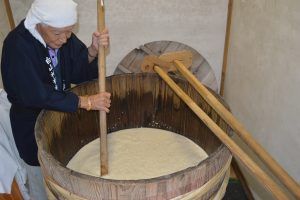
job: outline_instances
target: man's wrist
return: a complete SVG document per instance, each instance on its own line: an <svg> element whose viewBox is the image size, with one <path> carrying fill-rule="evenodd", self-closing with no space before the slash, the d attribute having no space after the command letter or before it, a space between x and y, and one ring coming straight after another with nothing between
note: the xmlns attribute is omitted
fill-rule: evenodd
<svg viewBox="0 0 300 200"><path fill-rule="evenodd" d="M90 111L93 107L92 100L91 101L90 96L86 95L87 96L79 96L79 108L82 108L88 110L86 111Z"/></svg>

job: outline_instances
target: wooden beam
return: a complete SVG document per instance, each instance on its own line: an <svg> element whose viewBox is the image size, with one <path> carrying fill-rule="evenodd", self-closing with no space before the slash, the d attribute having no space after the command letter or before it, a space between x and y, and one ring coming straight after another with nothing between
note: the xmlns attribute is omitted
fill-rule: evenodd
<svg viewBox="0 0 300 200"><path fill-rule="evenodd" d="M229 0L228 5L227 19L226 32L224 48L223 60L222 71L221 78L220 95L223 96L224 94L224 87L226 74L227 68L228 54L230 38L231 30L232 13L233 7L233 0Z"/></svg>
<svg viewBox="0 0 300 200"><path fill-rule="evenodd" d="M11 30L15 28L15 25L13 16L9 0L4 0L5 7L7 15Z"/></svg>

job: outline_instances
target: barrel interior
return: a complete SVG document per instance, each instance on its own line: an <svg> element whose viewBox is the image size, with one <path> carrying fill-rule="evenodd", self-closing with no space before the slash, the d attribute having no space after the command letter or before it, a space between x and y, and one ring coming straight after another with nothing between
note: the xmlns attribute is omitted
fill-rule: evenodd
<svg viewBox="0 0 300 200"><path fill-rule="evenodd" d="M207 127L179 98L160 78L155 75L147 74L124 74L108 77L106 83L107 91L111 92L112 96L112 104L110 112L107 116L107 121L108 133L124 129L142 127L146 127L157 128L171 131L182 135L192 140L202 148L210 155L220 147L221 143L219 140ZM53 155L55 159L65 166L78 150L85 145L99 136L99 119L98 112L92 111L79 110L78 112L74 113L48 112L44 113L47 125L47 129L43 130L43 135L37 135L41 139L46 151ZM175 79L176 83L190 96L194 99L209 116L225 131L229 131L227 126L217 114L187 82L179 79ZM72 90L79 95L95 94L98 87L96 81L86 83Z"/></svg>

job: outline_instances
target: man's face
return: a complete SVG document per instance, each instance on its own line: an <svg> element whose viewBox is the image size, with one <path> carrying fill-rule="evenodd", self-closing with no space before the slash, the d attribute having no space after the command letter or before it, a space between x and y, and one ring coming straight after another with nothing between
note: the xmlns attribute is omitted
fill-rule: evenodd
<svg viewBox="0 0 300 200"><path fill-rule="evenodd" d="M67 39L71 36L74 25L61 28L56 28L46 25L42 24L38 24L37 27L38 32L40 33L46 44L50 47L54 49L57 49L67 42Z"/></svg>

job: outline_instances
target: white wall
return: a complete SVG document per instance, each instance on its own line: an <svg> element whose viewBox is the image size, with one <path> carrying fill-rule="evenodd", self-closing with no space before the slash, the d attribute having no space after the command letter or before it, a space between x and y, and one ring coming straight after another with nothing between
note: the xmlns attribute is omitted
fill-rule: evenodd
<svg viewBox="0 0 300 200"><path fill-rule="evenodd" d="M300 95L300 69L299 65L300 61L300 0L238 0L234 1L231 42L230 46L227 75L225 83L225 98L231 107L233 112L253 135L273 156L299 183L300 181L300 164L299 160L300 144L300 107L299 103ZM253 177L247 176L251 186L261 199L272 199L262 188Z"/></svg>
<svg viewBox="0 0 300 200"><path fill-rule="evenodd" d="M110 53L107 59L107 75L111 75L117 65L127 53L145 43L160 40L171 40L184 43L192 47L202 54L210 64L216 75L218 83L220 83L221 74L226 23L228 0L190 0L187 2L180 0L170 0L166 1L158 0L143 0L139 1L131 0L124 0L120 1L105 1L106 13L106 24L110 31L111 41ZM75 0L79 5L79 24L77 36L89 46L91 38L91 33L96 30L97 15L96 12L96 0ZM16 23L17 24L24 18L33 0L10 0Z"/></svg>

